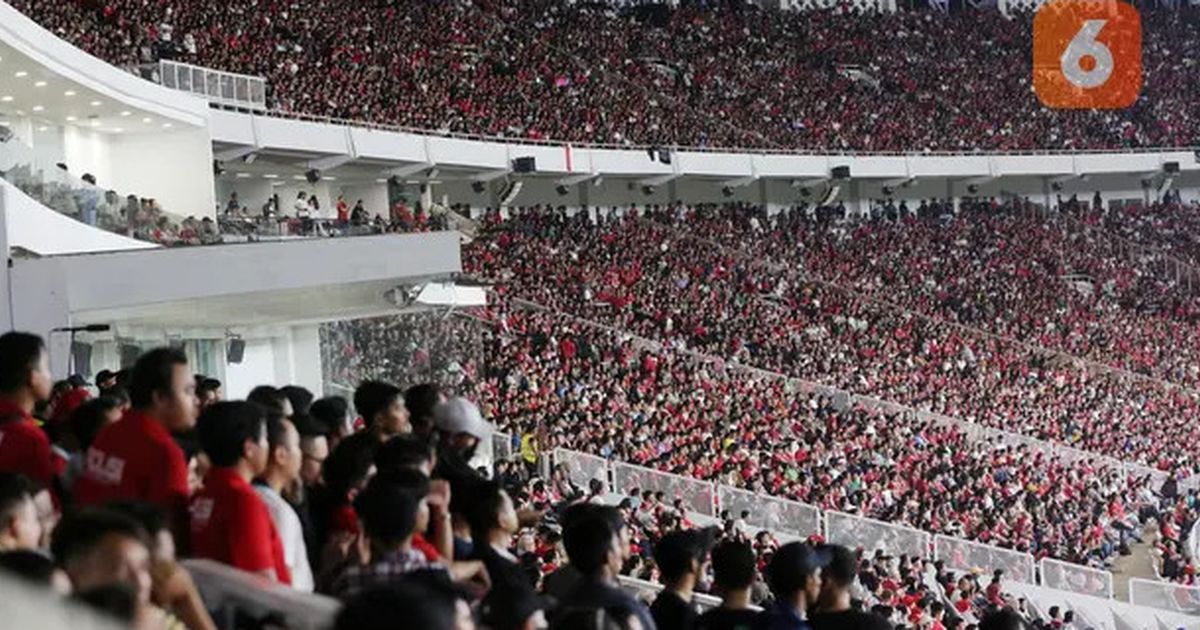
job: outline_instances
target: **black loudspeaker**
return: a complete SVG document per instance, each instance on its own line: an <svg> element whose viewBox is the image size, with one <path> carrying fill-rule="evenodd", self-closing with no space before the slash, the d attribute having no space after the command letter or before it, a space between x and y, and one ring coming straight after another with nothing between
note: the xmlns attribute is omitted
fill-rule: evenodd
<svg viewBox="0 0 1200 630"><path fill-rule="evenodd" d="M486 190L486 186L484 182L474 181L471 185L473 191L478 194L482 194Z"/></svg>
<svg viewBox="0 0 1200 630"><path fill-rule="evenodd" d="M320 180L321 176L319 171L315 169L310 169L305 173L305 177L308 183L313 184L317 183Z"/></svg>
<svg viewBox="0 0 1200 630"><path fill-rule="evenodd" d="M512 166L515 173L533 173L536 169L536 159L533 157L526 156L528 157L520 157L513 160Z"/></svg>
<svg viewBox="0 0 1200 630"><path fill-rule="evenodd" d="M76 341L71 344L71 352L73 368L73 374L77 374L84 375L92 373L91 366L91 360L92 348L91 344Z"/></svg>
<svg viewBox="0 0 1200 630"><path fill-rule="evenodd" d="M132 368L141 354L139 346L134 345L122 344L119 351L120 355L120 365L121 369L125 369Z"/></svg>
<svg viewBox="0 0 1200 630"><path fill-rule="evenodd" d="M661 163L665 165L670 165L672 160L672 154L670 149L658 149L658 158Z"/></svg>
<svg viewBox="0 0 1200 630"><path fill-rule="evenodd" d="M1180 172L1180 167L1179 162L1175 161L1170 162L1163 162L1163 171L1168 174L1176 174Z"/></svg>
<svg viewBox="0 0 1200 630"><path fill-rule="evenodd" d="M850 168L848 165L836 166L831 169L831 177L836 180L846 180L851 178Z"/></svg>
<svg viewBox="0 0 1200 630"><path fill-rule="evenodd" d="M245 342L241 339L236 338L228 340L227 348L227 364L240 364L244 358Z"/></svg>

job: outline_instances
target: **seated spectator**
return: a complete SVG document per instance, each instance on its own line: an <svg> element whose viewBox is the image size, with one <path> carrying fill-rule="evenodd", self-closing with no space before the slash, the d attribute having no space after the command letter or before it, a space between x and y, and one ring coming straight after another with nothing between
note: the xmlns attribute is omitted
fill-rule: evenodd
<svg viewBox="0 0 1200 630"><path fill-rule="evenodd" d="M23 475L9 472L0 473L0 551L32 551L39 547L43 533L34 499L34 487Z"/></svg>
<svg viewBox="0 0 1200 630"><path fill-rule="evenodd" d="M863 630L891 630L890 625L883 619L873 614L853 609L851 591L857 578L858 561L854 553L847 548L839 545L826 545L822 552L829 554L829 562L824 566L821 576L820 598L816 603L816 611L811 617L811 623L814 630L840 630L849 628Z"/></svg>
<svg viewBox="0 0 1200 630"><path fill-rule="evenodd" d="M123 413L120 399L110 395L102 395L84 403L75 410L69 421L70 434L74 442L71 449L71 455L62 476L63 486L69 491L75 482L84 471L86 464L86 455L97 434L104 428L120 419Z"/></svg>
<svg viewBox="0 0 1200 630"><path fill-rule="evenodd" d="M99 505L117 499L145 501L166 510L176 532L186 531L186 508L190 490L188 480L188 463L181 448L172 438L172 432L184 432L194 428L196 417L195 381L183 352L175 349L159 348L146 353L139 358L132 371L129 389L131 408L122 419L101 429L88 452L86 469L73 488L75 500L81 505Z"/></svg>
<svg viewBox="0 0 1200 630"><path fill-rule="evenodd" d="M700 615L696 623L697 630L764 630L769 620L766 613L751 608L751 593L757 574L757 558L752 548L744 542L726 540L717 545L711 552L714 585L714 593L722 597L721 605Z"/></svg>
<svg viewBox="0 0 1200 630"><path fill-rule="evenodd" d="M309 562L304 530L297 512L284 498L284 493L300 481L300 471L302 460L299 435L291 422L273 413L269 413L266 421L268 449L266 469L261 475L254 487L266 506L282 544L284 561L292 578L292 586L300 591L311 592L315 586L313 574Z"/></svg>
<svg viewBox="0 0 1200 630"><path fill-rule="evenodd" d="M708 555L714 544L719 531L715 528L700 529L684 529L668 533L654 545L653 556L664 587L649 609L659 630L689 630L695 623L697 613L692 600L693 592L701 578L707 573Z"/></svg>
<svg viewBox="0 0 1200 630"><path fill-rule="evenodd" d="M572 516L563 533L568 560L580 576L579 582L560 602L551 624L553 628L572 628L598 615L605 616L624 627L628 627L631 616L643 630L655 630L655 623L647 607L619 588L617 578L624 562L623 543L619 529L613 524L622 520L618 511L612 507L595 506Z"/></svg>
<svg viewBox="0 0 1200 630"><path fill-rule="evenodd" d="M249 482L267 469L268 451L265 410L261 406L248 402L220 402L206 409L196 427L201 446L210 459L212 467L205 478L203 487L191 500L191 543L194 556L215 560L274 581L291 584L291 575L284 558L282 542L264 503Z"/></svg>
<svg viewBox="0 0 1200 630"><path fill-rule="evenodd" d="M772 557L766 569L766 576L774 601L769 611L769 629L774 630L809 630L815 627L808 622L808 611L817 603L822 587L822 570L832 562L831 551L798 542L792 542L780 547Z"/></svg>
<svg viewBox="0 0 1200 630"><path fill-rule="evenodd" d="M0 336L0 471L18 473L45 487L51 487L55 474L49 438L33 418L34 407L50 398L52 382L49 365L49 358L41 338L27 333L10 332Z"/></svg>

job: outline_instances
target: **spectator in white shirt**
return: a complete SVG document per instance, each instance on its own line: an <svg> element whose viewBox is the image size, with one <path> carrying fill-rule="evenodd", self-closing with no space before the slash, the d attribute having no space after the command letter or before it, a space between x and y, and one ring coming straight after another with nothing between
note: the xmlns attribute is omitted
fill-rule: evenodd
<svg viewBox="0 0 1200 630"><path fill-rule="evenodd" d="M283 498L282 493L299 482L302 459L299 433L291 422L277 413L269 413L267 425L269 455L267 469L255 487L266 506L282 542L285 562L292 574L292 586L298 590L309 592L314 590L314 578L309 564L303 529L298 515L293 507Z"/></svg>

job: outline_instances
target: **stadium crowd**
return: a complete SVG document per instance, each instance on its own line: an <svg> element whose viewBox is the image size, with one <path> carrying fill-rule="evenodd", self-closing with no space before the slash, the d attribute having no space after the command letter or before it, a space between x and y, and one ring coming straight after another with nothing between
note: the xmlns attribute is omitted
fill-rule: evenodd
<svg viewBox="0 0 1200 630"><path fill-rule="evenodd" d="M1187 448L1195 427L1186 420L1198 406L1195 392L1108 370L1095 370L1060 355L876 302L860 293L750 260L656 222L642 221L637 208L625 208L591 223L587 217L534 208L506 221L491 220L492 229L464 251L464 268L499 283L501 292L653 339L831 386L1122 459L1189 474L1197 464ZM650 208L649 216L678 211ZM847 266L868 264L859 258L846 261Z"/></svg>
<svg viewBox="0 0 1200 630"><path fill-rule="evenodd" d="M394 124L428 130L568 141L625 144L881 151L1077 149L1195 146L1198 112L1183 88L1196 82L1197 66L1177 54L1200 41L1194 6L1143 10L1143 90L1134 106L1117 112L1042 108L1029 86L1031 17L1008 17L993 8L952 12L906 11L895 13L765 11L751 4L626 7L538 0L493 0L471 3L403 1L366 3L236 1L217 6L190 0L148 3L137 0L16 1L12 4L57 35L114 64L132 69L167 58L266 78L271 105L281 111Z"/></svg>
<svg viewBox="0 0 1200 630"><path fill-rule="evenodd" d="M300 590L329 593L345 603L335 622L337 630L406 626L426 628L689 628L1017 628L1026 616L1046 627L1062 627L1063 614L1040 615L1002 590L1003 575L959 574L925 558L872 556L817 540L780 544L767 532L752 533L741 519L727 517L719 528L695 528L671 498L631 489L618 506L605 504L598 488L580 489L558 474L544 480L517 459L481 471L470 464L477 447L493 430L474 404L426 383L408 388L367 380L354 391L355 420L343 398L318 399L300 387L257 387L245 401L223 401L220 382L193 374L182 351L164 348L148 351L128 370L96 374L97 397L80 378L52 384L46 349L37 336L8 332L0 341L0 571L91 607L130 628L216 628L213 618L181 558L208 558ZM649 608L618 586L622 573L660 580L666 587ZM690 599L705 589L719 594L721 604L701 615Z"/></svg>

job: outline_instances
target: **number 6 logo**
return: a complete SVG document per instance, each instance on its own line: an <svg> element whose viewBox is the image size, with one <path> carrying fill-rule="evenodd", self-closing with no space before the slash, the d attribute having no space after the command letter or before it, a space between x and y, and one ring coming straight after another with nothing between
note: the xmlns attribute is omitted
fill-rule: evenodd
<svg viewBox="0 0 1200 630"><path fill-rule="evenodd" d="M1141 38L1140 16L1132 6L1122 2L1097 0L1051 0L1039 8L1034 20L1033 86L1039 100L1048 107L1078 109L1116 109L1128 107L1136 101L1142 85Z"/></svg>

